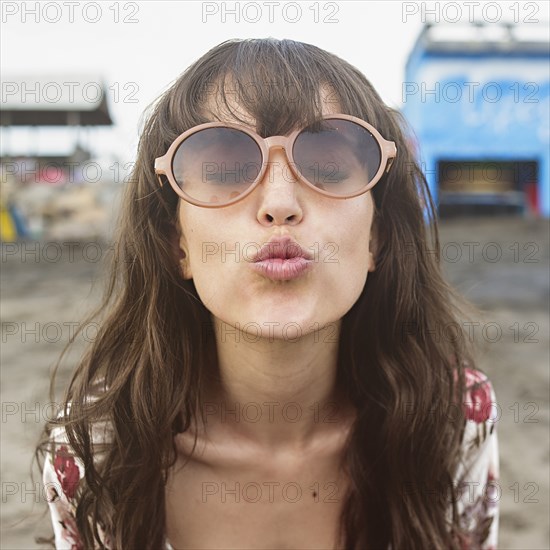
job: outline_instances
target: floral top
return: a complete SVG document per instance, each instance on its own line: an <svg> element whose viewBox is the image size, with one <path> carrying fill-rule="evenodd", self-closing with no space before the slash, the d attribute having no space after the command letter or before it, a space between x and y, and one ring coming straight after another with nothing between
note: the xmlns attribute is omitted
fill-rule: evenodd
<svg viewBox="0 0 550 550"><path fill-rule="evenodd" d="M463 460L455 476L455 484L460 488L457 506L461 523L468 531L468 536L460 541L463 550L496 550L498 538L499 506L499 497L501 493L499 485L499 454L495 411L497 407L495 394L491 383L485 375L479 371L466 368L466 377L468 390L463 405L467 420L463 442ZM82 463L70 453L68 445L62 445L56 449L55 457L48 456L44 465L43 480L54 531L56 549L83 550L84 547L77 529L75 519L76 501L75 496L78 485L84 474ZM58 442L66 441L58 428L51 436ZM167 539L163 550L173 550ZM103 536L105 547L110 548L108 537Z"/></svg>

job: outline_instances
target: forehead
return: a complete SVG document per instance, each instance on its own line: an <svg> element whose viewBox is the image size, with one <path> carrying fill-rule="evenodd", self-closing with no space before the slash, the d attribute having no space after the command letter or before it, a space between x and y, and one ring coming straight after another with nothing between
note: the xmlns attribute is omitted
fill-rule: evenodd
<svg viewBox="0 0 550 550"><path fill-rule="evenodd" d="M226 83L224 94L228 104L227 107L220 93L209 93L203 107L204 111L207 118L213 121L230 122L237 122L254 130L256 127L255 119L246 111L239 101L238 94L234 88L230 88ZM323 115L342 113L340 104L333 89L326 85L320 85L320 96ZM240 120L237 120L235 114Z"/></svg>

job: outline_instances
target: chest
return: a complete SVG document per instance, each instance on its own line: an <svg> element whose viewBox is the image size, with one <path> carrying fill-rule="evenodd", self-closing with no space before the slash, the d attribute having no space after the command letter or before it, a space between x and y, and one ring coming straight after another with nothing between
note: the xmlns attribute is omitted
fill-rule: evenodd
<svg viewBox="0 0 550 550"><path fill-rule="evenodd" d="M183 461L179 461L173 468L166 487L165 499L166 511L166 534L173 548L256 548L260 549L321 548L333 548L338 538L339 518L347 488L347 482L336 461L327 458L309 461L286 461L276 464L269 460L249 460L237 466L216 466L198 461L190 461L183 467Z"/></svg>

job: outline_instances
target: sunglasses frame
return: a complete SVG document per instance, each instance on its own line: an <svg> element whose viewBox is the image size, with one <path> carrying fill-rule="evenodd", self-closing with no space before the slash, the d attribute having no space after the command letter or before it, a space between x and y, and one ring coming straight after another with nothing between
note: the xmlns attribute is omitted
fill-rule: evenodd
<svg viewBox="0 0 550 550"><path fill-rule="evenodd" d="M377 142L380 148L381 156L379 169L367 186L353 193L346 195L339 195L320 189L311 183L297 170L292 152L296 138L306 128L300 128L295 130L287 136L272 136L263 138L253 131L236 123L211 122L198 125L187 130L174 140L165 154L155 159L154 168L161 187L165 184L160 176L165 175L174 191L183 199L196 206L211 208L225 207L241 201L253 191L263 179L269 164L269 151L274 148L282 148L285 152L293 175L300 181L318 193L331 198L344 199L356 197L370 190L380 179L384 173L388 173L397 154L395 142L386 140L375 128L360 118L344 114L330 114L322 117L323 120L337 119L351 121L367 129ZM258 145L262 155L262 166L256 179L249 187L238 196L228 201L221 203L207 203L193 198L186 194L177 183L173 174L172 165L174 156L180 144L190 136L202 130L216 127L229 128L239 130L251 137Z"/></svg>

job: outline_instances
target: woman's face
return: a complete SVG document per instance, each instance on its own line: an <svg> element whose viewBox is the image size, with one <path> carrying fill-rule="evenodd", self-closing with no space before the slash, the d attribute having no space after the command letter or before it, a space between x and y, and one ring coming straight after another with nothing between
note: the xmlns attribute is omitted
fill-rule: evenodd
<svg viewBox="0 0 550 550"><path fill-rule="evenodd" d="M197 291L206 308L218 319L249 334L252 342L259 337L293 340L340 320L357 300L365 284L368 272L374 270L374 235L370 235L373 216L373 200L370 192L347 200L326 198L293 178L283 149L273 149L270 153L270 164L264 178L251 194L233 205L219 208L205 208L192 205L180 198L177 212L178 228L177 246L187 254L180 262L185 279L193 279ZM313 254L313 263L310 269L297 278L276 282L253 269L251 257L274 236L289 236ZM339 113L337 104L323 101L323 113ZM231 107L250 124L250 129L254 130L254 122L234 103ZM234 121L230 115L226 116L216 108L215 114L223 121Z"/></svg>

